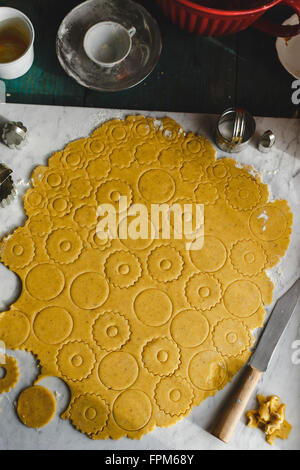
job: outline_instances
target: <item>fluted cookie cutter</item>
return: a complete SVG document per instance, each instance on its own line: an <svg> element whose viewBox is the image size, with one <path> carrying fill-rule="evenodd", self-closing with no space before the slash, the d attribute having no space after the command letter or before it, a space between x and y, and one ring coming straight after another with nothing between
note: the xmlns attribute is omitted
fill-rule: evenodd
<svg viewBox="0 0 300 470"><path fill-rule="evenodd" d="M16 190L11 176L12 172L12 170L2 163L0 163L0 207L4 207L6 206L13 200L16 195Z"/></svg>
<svg viewBox="0 0 300 470"><path fill-rule="evenodd" d="M27 129L22 122L6 121L3 123L1 119L1 131L0 135L2 142L10 148L14 148L18 149L21 148L27 136ZM0 80L0 103L6 103L6 86L4 81Z"/></svg>
<svg viewBox="0 0 300 470"><path fill-rule="evenodd" d="M218 147L222 150L231 153L237 153L244 149L248 144L254 134L256 128L256 124L254 118L248 111L237 108L228 108L222 113L218 119L215 132L215 140Z"/></svg>
<svg viewBox="0 0 300 470"><path fill-rule="evenodd" d="M1 137L3 142L10 148L14 148L19 149L24 142L27 134L27 128L20 122L8 121L3 125L2 130Z"/></svg>

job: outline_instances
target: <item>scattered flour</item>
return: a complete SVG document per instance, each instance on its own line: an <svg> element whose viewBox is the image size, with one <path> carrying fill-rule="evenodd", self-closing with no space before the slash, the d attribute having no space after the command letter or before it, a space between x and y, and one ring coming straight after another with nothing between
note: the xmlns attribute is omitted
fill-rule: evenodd
<svg viewBox="0 0 300 470"><path fill-rule="evenodd" d="M164 131L164 136L168 138L172 138L173 134L171 130L167 129Z"/></svg>
<svg viewBox="0 0 300 470"><path fill-rule="evenodd" d="M15 184L16 186L20 186L26 188L31 186L31 182L30 181L26 182L22 179L18 179L20 180L17 180Z"/></svg>
<svg viewBox="0 0 300 470"><path fill-rule="evenodd" d="M263 212L264 213L262 213L256 218L259 219L265 219L263 220L267 221L269 217L268 216L266 213L265 209Z"/></svg>
<svg viewBox="0 0 300 470"><path fill-rule="evenodd" d="M263 219L263 222L264 224L262 228L263 233L266 229L266 223L269 218L268 215L267 215L265 210L264 209L263 213L262 213L256 218L259 219Z"/></svg>
<svg viewBox="0 0 300 470"><path fill-rule="evenodd" d="M162 124L163 123L159 120L155 119L153 123L153 124L155 128L157 127L161 128Z"/></svg>
<svg viewBox="0 0 300 470"><path fill-rule="evenodd" d="M280 266L278 266L266 270L266 273L267 275L274 285L275 286L281 285L281 280L283 279L284 275Z"/></svg>

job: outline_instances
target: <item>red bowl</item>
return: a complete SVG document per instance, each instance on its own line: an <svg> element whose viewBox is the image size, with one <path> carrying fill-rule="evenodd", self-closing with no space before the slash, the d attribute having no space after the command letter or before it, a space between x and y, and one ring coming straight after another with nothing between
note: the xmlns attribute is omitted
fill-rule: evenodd
<svg viewBox="0 0 300 470"><path fill-rule="evenodd" d="M173 23L179 25L181 29L187 30L191 33L195 33L206 36L217 36L236 33L247 28L251 25L273 36L286 37L291 37L300 34L300 0L274 0L260 7L247 10L235 11L222 10L210 8L195 3L189 0L157 0L158 4L163 10L166 16L170 18ZM266 11L279 4L283 4L292 7L298 15L299 19L299 25L287 26L277 25L261 17Z"/></svg>

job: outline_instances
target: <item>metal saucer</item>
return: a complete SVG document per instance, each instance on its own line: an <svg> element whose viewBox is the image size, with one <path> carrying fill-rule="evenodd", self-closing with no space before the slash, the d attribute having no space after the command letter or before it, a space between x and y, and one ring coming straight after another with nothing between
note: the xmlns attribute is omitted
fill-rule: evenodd
<svg viewBox="0 0 300 470"><path fill-rule="evenodd" d="M99 91L119 91L133 87L145 79L152 71L156 65L160 56L162 45L160 32L156 20L140 5L130 0L87 0L71 10L62 22L58 30L56 42L56 50L59 61L66 73L84 87ZM127 58L122 63L110 68L102 67L89 59L83 48L83 39L86 32L89 28L100 21L117 21L128 29L134 25L136 30L131 51Z"/></svg>

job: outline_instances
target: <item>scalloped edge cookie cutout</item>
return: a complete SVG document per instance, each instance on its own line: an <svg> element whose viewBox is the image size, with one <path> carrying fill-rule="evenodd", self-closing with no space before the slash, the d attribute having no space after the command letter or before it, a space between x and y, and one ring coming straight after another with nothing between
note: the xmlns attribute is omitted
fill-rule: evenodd
<svg viewBox="0 0 300 470"><path fill-rule="evenodd" d="M4 355L5 361L3 364L0 359L0 369L3 368L5 372L4 378L0 378L0 394L8 392L15 387L15 386L18 382L19 376L19 371L18 364L15 358L11 357L12 356ZM1 360L1 356L0 354L0 358Z"/></svg>

